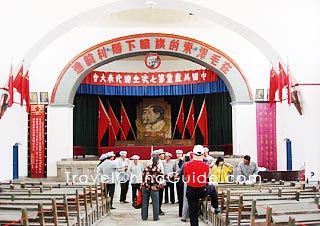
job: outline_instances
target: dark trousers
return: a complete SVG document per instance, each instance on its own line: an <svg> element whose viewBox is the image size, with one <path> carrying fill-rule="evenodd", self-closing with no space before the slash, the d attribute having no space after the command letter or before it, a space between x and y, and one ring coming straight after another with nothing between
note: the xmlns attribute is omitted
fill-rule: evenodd
<svg viewBox="0 0 320 226"><path fill-rule="evenodd" d="M193 226L198 226L199 224L198 218L199 208L199 199L204 197L208 195L211 197L211 206L214 208L218 208L218 200L216 191L214 186L212 185L208 185L200 188L190 187L188 185L187 189L186 196L188 200L189 208L190 225Z"/></svg>
<svg viewBox="0 0 320 226"><path fill-rule="evenodd" d="M152 201L153 211L153 220L155 221L159 220L159 203L158 205L159 197L159 192L157 191L148 190L144 188L142 188L142 203L141 214L142 220L147 220L148 216L148 212L149 200L151 196Z"/></svg>
<svg viewBox="0 0 320 226"><path fill-rule="evenodd" d="M140 189L140 184L131 184L132 190L132 203L134 204L136 200L138 190Z"/></svg>
<svg viewBox="0 0 320 226"><path fill-rule="evenodd" d="M179 217L183 216L182 215L183 205L183 198L184 184L182 180L180 179L176 184L177 195L179 204Z"/></svg>
<svg viewBox="0 0 320 226"><path fill-rule="evenodd" d="M161 208L163 200L163 193L164 189L162 188L160 189L159 190L159 211L161 211Z"/></svg>
<svg viewBox="0 0 320 226"><path fill-rule="evenodd" d="M126 201L126 198L128 190L129 184L129 180L125 181L127 182L121 182L120 185L121 189L120 196L120 202L122 201Z"/></svg>
<svg viewBox="0 0 320 226"><path fill-rule="evenodd" d="M113 200L115 189L115 184L106 184L106 196L108 196L109 194L110 200L110 206L113 207Z"/></svg>
<svg viewBox="0 0 320 226"><path fill-rule="evenodd" d="M174 188L174 183L169 182L169 181L166 182L165 191L165 203L168 203L169 199L169 189L170 191L170 201L172 204L175 203Z"/></svg>

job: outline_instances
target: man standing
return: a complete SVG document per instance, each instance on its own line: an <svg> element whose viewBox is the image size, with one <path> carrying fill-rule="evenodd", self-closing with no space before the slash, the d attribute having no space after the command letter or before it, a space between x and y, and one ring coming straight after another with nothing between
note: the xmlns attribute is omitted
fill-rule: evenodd
<svg viewBox="0 0 320 226"><path fill-rule="evenodd" d="M208 163L211 167L213 166L214 158L212 156L211 157L209 153L209 149L208 147L204 147L204 161Z"/></svg>
<svg viewBox="0 0 320 226"><path fill-rule="evenodd" d="M184 184L182 179L181 176L179 178L179 179L176 184L177 195L179 204L179 217L183 216L182 215L183 205L183 196ZM181 150L176 150L176 156L177 158L175 163L176 171L177 175L180 175L182 168L183 164L184 164L183 155L183 151Z"/></svg>
<svg viewBox="0 0 320 226"><path fill-rule="evenodd" d="M199 204L199 199L204 197L208 195L211 197L211 205L215 210L216 214L220 212L218 205L218 200L216 191L214 185L208 185L208 179L210 167L207 163L203 162L203 158L204 148L202 145L195 145L193 149L193 160L184 166L184 174L186 178L187 187L186 196L188 200L190 221L191 226L198 226L199 224L198 218Z"/></svg>
<svg viewBox="0 0 320 226"><path fill-rule="evenodd" d="M248 177L251 175L255 175L259 172L258 167L256 163L251 161L251 157L249 155L245 155L243 159L243 162L240 162L237 169L237 180L239 181L245 177L246 181L247 180L251 179Z"/></svg>
<svg viewBox="0 0 320 226"><path fill-rule="evenodd" d="M165 155L165 159L163 162L164 170L164 174L166 182L165 188L165 203L168 203L169 201L169 189L170 191L170 201L173 205L175 202L174 188L174 184L175 178L174 177L176 172L175 167L175 162L173 161L171 161L172 154L168 152L166 152Z"/></svg>
<svg viewBox="0 0 320 226"><path fill-rule="evenodd" d="M99 170L98 174L101 179L102 181L103 179L103 183L106 183L106 196L109 195L111 201L110 202L110 209L115 209L113 206L113 200L115 189L116 172L118 167L117 163L114 161L115 155L113 151L111 152L109 152L105 154L106 160L99 166Z"/></svg>
<svg viewBox="0 0 320 226"><path fill-rule="evenodd" d="M127 191L128 193L129 181L129 176L127 173L129 162L129 160L125 157L127 156L127 152L125 151L120 151L120 158L117 159L118 168L119 176L118 174L118 179L120 183L121 190L120 195L120 203L128 203L128 201L126 201Z"/></svg>
<svg viewBox="0 0 320 226"><path fill-rule="evenodd" d="M137 161L141 158L137 155L133 155L131 158L133 161L133 163L129 165L128 172L130 175L132 191L132 204L134 207L136 200L137 192L139 191L142 180L141 181L142 173L142 172L144 168L142 164Z"/></svg>

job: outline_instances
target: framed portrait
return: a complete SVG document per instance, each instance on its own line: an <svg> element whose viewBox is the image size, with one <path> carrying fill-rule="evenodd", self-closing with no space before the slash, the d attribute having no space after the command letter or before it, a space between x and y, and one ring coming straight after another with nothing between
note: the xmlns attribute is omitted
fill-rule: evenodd
<svg viewBox="0 0 320 226"><path fill-rule="evenodd" d="M48 99L48 92L40 92L40 104L48 104L49 100Z"/></svg>
<svg viewBox="0 0 320 226"><path fill-rule="evenodd" d="M263 101L264 99L264 89L256 89L255 100L258 101Z"/></svg>
<svg viewBox="0 0 320 226"><path fill-rule="evenodd" d="M38 96L37 92L30 92L30 104L38 104Z"/></svg>

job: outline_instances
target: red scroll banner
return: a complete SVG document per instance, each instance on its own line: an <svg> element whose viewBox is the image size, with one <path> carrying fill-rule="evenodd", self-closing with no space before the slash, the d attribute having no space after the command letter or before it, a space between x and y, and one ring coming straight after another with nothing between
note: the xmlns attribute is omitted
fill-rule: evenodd
<svg viewBox="0 0 320 226"><path fill-rule="evenodd" d="M143 73L125 72L113 72L93 71L86 76L82 83L83 84L97 85L112 86L157 86L178 85L182 85L204 83L213 82L217 81L217 74L209 70L193 70L191 71L162 72Z"/></svg>
<svg viewBox="0 0 320 226"><path fill-rule="evenodd" d="M264 167L268 170L277 170L277 153L276 130L276 105L274 104L270 107L270 103L256 103L256 115L257 137L257 147L258 167Z"/></svg>
<svg viewBox="0 0 320 226"><path fill-rule="evenodd" d="M30 112L30 132L29 136L30 140L29 142L30 150L30 177L33 178L41 178L45 177L45 141L44 143L45 135L45 105L31 105Z"/></svg>

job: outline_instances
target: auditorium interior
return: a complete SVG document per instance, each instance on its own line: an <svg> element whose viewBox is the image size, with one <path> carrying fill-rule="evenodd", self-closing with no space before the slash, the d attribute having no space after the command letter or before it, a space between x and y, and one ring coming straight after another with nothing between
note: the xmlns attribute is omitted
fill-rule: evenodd
<svg viewBox="0 0 320 226"><path fill-rule="evenodd" d="M320 142L318 130L320 126L320 81L319 76L320 22L320 2L313 0L299 1L207 0L79 0L44 2L33 0L4 0L0 9L0 28L2 35L0 61L0 148L2 152L0 168L0 225L128 225L128 220L137 225L190 225L190 220L181 219L179 193L173 196L178 199L172 204L164 202L162 208L165 213L158 221L151 221L152 207L149 205L149 219L142 222L140 209L136 208L129 184L126 204L119 198L122 185L116 182L114 208L106 184L99 180L99 162L114 153L117 158L124 152L130 165L138 155L139 161L145 168L156 151L163 150L166 156L172 156L171 162L177 162L176 152L181 150L184 156L191 156L195 145L202 145L212 158L210 168L214 167L217 159L221 159L233 169L227 174L234 179L248 155L260 170L253 181L215 182L221 213L216 213L208 196L199 200L199 225L320 225L320 163Z"/></svg>

